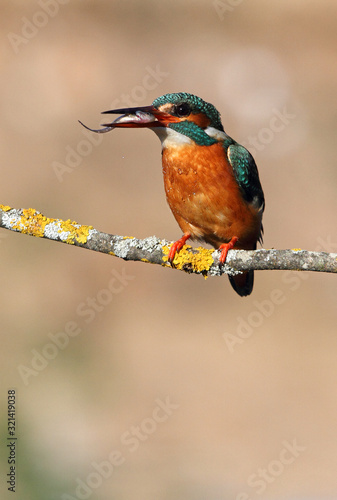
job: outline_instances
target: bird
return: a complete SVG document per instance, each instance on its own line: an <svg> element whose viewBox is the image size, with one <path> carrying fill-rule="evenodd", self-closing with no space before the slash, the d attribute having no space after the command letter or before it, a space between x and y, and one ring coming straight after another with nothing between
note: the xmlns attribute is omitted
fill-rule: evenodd
<svg viewBox="0 0 337 500"><path fill-rule="evenodd" d="M154 131L161 141L162 149L162 169L167 202L175 218L183 233L182 237L173 243L168 254L168 262L173 265L174 258L189 239L202 241L221 251L219 262L220 266L224 265L229 249L255 250L258 241L262 244L263 231L262 216L266 205L257 167L253 157L245 147L239 144L224 131L220 114L214 106L196 95L184 92L165 94L155 99L150 106L135 107L109 110L101 113L122 115L112 122L103 124L101 129L92 129L80 122L87 129L97 133L105 133L116 128L148 128ZM249 271L229 277L230 283L239 296L247 296L252 293L254 281L254 270Z"/></svg>

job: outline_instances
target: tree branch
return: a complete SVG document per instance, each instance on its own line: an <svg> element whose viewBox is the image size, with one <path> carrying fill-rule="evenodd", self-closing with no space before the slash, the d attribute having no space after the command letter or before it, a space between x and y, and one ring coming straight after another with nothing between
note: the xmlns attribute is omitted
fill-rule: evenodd
<svg viewBox="0 0 337 500"><path fill-rule="evenodd" d="M82 225L70 220L53 219L46 217L34 209L17 209L6 206L0 204L0 227L25 234L57 241L116 256L125 260L140 261L171 267L167 261L169 250L172 242L161 240L154 236L140 240L132 237L113 235L101 232L90 226ZM195 248L186 245L174 258L174 268L190 273L201 274L205 276L227 274L234 275L247 270L287 270L310 271L337 273L337 253L332 253L306 251L301 249L285 250L258 250L254 251L234 250L229 251L226 263L221 269L219 265L220 251L206 249L201 247Z"/></svg>

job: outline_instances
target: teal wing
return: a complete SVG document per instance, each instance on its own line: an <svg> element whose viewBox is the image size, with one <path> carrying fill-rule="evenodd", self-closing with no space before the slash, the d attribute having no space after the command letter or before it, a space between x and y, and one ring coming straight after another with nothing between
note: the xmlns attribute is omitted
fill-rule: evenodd
<svg viewBox="0 0 337 500"><path fill-rule="evenodd" d="M244 199L249 203L254 205L259 210L263 211L265 203L264 196L260 181L256 164L253 157L246 148L236 143L234 143L227 148L227 157L233 169L234 175L237 182L240 187Z"/></svg>
<svg viewBox="0 0 337 500"><path fill-rule="evenodd" d="M256 164L253 157L247 149L233 141L233 143L227 147L227 157L230 164L232 166L235 178L241 190L243 197L248 203L253 205L262 214L265 207L265 203L264 194L262 189ZM260 242L262 243L263 226L261 225Z"/></svg>

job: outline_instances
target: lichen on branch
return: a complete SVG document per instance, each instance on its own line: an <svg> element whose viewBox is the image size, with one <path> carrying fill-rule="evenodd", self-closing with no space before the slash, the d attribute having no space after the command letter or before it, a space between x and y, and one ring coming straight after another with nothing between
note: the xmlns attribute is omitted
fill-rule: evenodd
<svg viewBox="0 0 337 500"><path fill-rule="evenodd" d="M99 231L91 226L78 224L74 221L49 218L34 209L18 209L0 204L0 227L8 230L82 247L91 250L112 255L127 260L147 262L177 269L190 273L200 274L205 276L220 275L224 273L234 275L247 270L287 270L310 271L337 273L337 253L315 252L298 249L288 250L262 249L253 251L235 250L229 251L225 265L220 267L219 262L220 252L214 249L196 248L186 245L176 254L172 267L168 262L169 249L173 243L153 236L143 239L126 236L113 235Z"/></svg>

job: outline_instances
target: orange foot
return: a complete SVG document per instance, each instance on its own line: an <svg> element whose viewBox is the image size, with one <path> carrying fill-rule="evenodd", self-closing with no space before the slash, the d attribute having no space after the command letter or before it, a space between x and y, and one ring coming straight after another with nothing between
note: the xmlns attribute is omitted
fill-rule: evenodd
<svg viewBox="0 0 337 500"><path fill-rule="evenodd" d="M184 246L186 242L191 236L191 234L189 233L185 233L181 238L174 243L172 245L169 252L168 258L168 262L172 265L176 252L180 251L183 246Z"/></svg>
<svg viewBox="0 0 337 500"><path fill-rule="evenodd" d="M234 236L233 236L230 241L230 242L220 245L219 249L222 250L221 253L219 260L220 264L221 265L225 263L227 256L228 251L231 249L233 249L238 240L238 237Z"/></svg>

